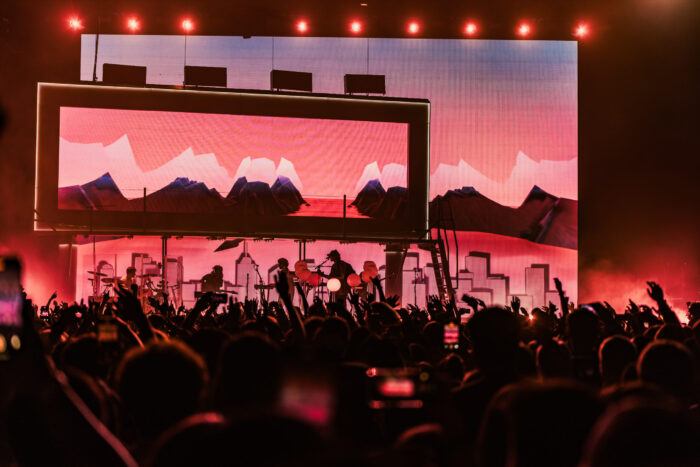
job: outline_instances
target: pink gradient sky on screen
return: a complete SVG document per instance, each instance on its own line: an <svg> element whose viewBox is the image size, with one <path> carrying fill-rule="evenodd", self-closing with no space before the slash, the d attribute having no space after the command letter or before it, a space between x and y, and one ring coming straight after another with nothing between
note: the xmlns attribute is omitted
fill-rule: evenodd
<svg viewBox="0 0 700 467"><path fill-rule="evenodd" d="M195 155L213 153L221 166L226 169L230 177L234 177L241 161L246 157L271 159L276 165L282 157L291 161L302 182L304 194L315 196L354 196L356 184L366 165L376 161L380 168L389 163L407 164L407 125L398 123L229 115L176 112L62 107L60 123L60 137L72 143L99 143L108 146L127 134L136 163L142 171L146 172L156 169L191 147ZM85 182L91 181L91 176L86 173ZM188 172L177 175L187 178Z"/></svg>
<svg viewBox="0 0 700 467"><path fill-rule="evenodd" d="M565 161L577 158L577 41L394 39L284 37L260 37L244 38L234 37L189 36L187 58L189 64L228 67L228 87L239 89L269 89L270 68L312 72L315 92L343 94L343 74L348 73L385 74L387 96L430 99L431 104L431 174L440 163L454 165L461 159L492 180L506 184L520 151L535 161ZM184 37L116 35L99 39L98 75L103 63L126 63L148 67L148 82L156 84L182 84ZM91 80L94 60L94 36L84 35L81 77Z"/></svg>

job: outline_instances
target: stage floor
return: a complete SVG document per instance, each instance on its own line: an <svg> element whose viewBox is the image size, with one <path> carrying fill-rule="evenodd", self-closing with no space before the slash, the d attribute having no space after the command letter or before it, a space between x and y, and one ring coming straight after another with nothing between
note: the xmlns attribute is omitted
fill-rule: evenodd
<svg viewBox="0 0 700 467"><path fill-rule="evenodd" d="M324 217L343 218L343 199L315 198L305 198L310 206L302 205L298 211L288 215L291 216L316 217ZM355 206L349 206L354 200L347 199L346 218L370 218L359 212Z"/></svg>

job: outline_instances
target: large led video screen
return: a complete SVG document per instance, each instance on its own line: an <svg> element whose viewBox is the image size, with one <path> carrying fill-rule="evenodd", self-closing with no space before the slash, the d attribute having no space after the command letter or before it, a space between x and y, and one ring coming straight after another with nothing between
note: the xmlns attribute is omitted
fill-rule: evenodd
<svg viewBox="0 0 700 467"><path fill-rule="evenodd" d="M395 220L407 214L398 204L380 209L368 204L368 197L385 191L405 197L407 191L408 141L408 125L404 123L358 121L115 109L62 107L60 113L58 208L62 210L98 210L188 213L205 212L244 216L286 215L310 217L383 217Z"/></svg>
<svg viewBox="0 0 700 467"><path fill-rule="evenodd" d="M345 237L363 235L422 237L427 229L428 203L428 139L429 105L427 101L358 97L191 90L55 84L41 83L39 88L37 210L39 223L64 230L101 232L202 234Z"/></svg>
<svg viewBox="0 0 700 467"><path fill-rule="evenodd" d="M430 126L429 205L431 225L446 226L451 273L459 294L467 292L501 304L518 295L526 306L543 306L552 295L554 277L561 278L572 300L576 301L577 262L578 162L577 42L573 41L279 37L236 37L188 36L185 50L185 36L101 35L97 54L94 35L82 36L81 80L91 81L95 67L99 82L103 63L147 66L147 83L163 85L183 85L184 64L227 67L228 88L267 90L270 83L269 74L272 69L312 72L314 93L342 94L344 74L378 74L386 76L386 97L430 100ZM437 291L429 269L431 257L420 249L410 249L403 273L406 295L420 300L420 295ZM381 266L384 262L381 251L355 245L335 243L345 259L355 266L370 258ZM262 267L272 266L276 256L290 255L288 245L273 243L251 251ZM210 257L203 251L189 261L203 271L217 256ZM375 176L393 167L391 162L377 162ZM192 149L195 154L206 154L210 149Z"/></svg>

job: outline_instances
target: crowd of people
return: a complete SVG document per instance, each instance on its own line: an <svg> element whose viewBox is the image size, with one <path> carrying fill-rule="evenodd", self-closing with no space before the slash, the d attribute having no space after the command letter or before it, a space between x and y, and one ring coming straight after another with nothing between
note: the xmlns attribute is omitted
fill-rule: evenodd
<svg viewBox="0 0 700 467"><path fill-rule="evenodd" d="M670 466L700 466L700 429L698 421L700 342L700 303L688 304L687 324L667 305L660 285L648 283L650 306L630 302L626 310L615 310L605 302L574 306L557 279L560 302L526 311L515 298L508 306L489 306L468 295L450 301L430 296L427 308L402 307L398 297L385 297L379 279L374 279L377 296L349 294L347 302L304 302L302 307L293 307L289 280L276 280L280 302L236 301L221 304L214 293L204 293L191 310L175 309L167 300L154 304L155 313L146 314L139 299L126 289L87 303L59 303L54 295L44 306L25 300L21 345L0 362L1 381L0 465L289 466Z"/></svg>

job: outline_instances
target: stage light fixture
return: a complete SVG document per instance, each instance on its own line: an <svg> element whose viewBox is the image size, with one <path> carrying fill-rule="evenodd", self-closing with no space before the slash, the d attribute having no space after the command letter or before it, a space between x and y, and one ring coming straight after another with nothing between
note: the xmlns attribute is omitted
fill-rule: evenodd
<svg viewBox="0 0 700 467"><path fill-rule="evenodd" d="M312 83L312 73L283 70L278 70L272 69L270 75L270 89L274 91L285 90L311 92L313 88Z"/></svg>
<svg viewBox="0 0 700 467"><path fill-rule="evenodd" d="M185 66L185 76L184 85L187 86L223 87L227 87L227 67L190 66Z"/></svg>
<svg viewBox="0 0 700 467"><path fill-rule="evenodd" d="M135 17L132 17L128 18L126 23L127 29L133 33L134 33L140 30L141 25L139 19Z"/></svg>
<svg viewBox="0 0 700 467"><path fill-rule="evenodd" d="M587 24L583 23L579 23L576 27L574 31L574 36L580 39L584 38L588 36L590 32L590 30Z"/></svg>
<svg viewBox="0 0 700 467"><path fill-rule="evenodd" d="M188 34L194 30L194 23L190 18L186 18L181 22L181 26L184 31Z"/></svg>
<svg viewBox="0 0 700 467"><path fill-rule="evenodd" d="M407 30L409 34L414 35L419 33L420 31L420 25L419 23L415 21L411 21L408 25Z"/></svg>
<svg viewBox="0 0 700 467"><path fill-rule="evenodd" d="M71 30L76 31L83 29L83 27L82 20L76 16L75 16L68 18L68 25Z"/></svg>
<svg viewBox="0 0 700 467"><path fill-rule="evenodd" d="M471 21L467 22L464 28L464 34L470 37L471 37L475 36L478 31L478 27L476 23Z"/></svg>
<svg viewBox="0 0 700 467"><path fill-rule="evenodd" d="M355 20L351 22L349 27L350 31L354 34L358 34L362 32L363 26L361 22L357 20Z"/></svg>
<svg viewBox="0 0 700 467"><path fill-rule="evenodd" d="M344 90L346 94L364 93L369 94L386 94L385 75L353 74L346 74L344 77Z"/></svg>
<svg viewBox="0 0 700 467"><path fill-rule="evenodd" d="M340 290L341 288L341 283L339 279L335 278L330 278L327 283L327 287L330 292L334 293Z"/></svg>
<svg viewBox="0 0 700 467"><path fill-rule="evenodd" d="M526 22L524 22L519 24L517 28L517 34L521 37L526 37L530 36L532 32L532 28L530 24Z"/></svg>
<svg viewBox="0 0 700 467"><path fill-rule="evenodd" d="M104 63L102 70L102 80L103 84L116 85L122 85L144 87L146 84L147 70L147 66L137 66L117 64Z"/></svg>
<svg viewBox="0 0 700 467"><path fill-rule="evenodd" d="M307 21L305 20L301 20L296 23L296 28L297 32L302 33L302 34L308 32L309 26Z"/></svg>

